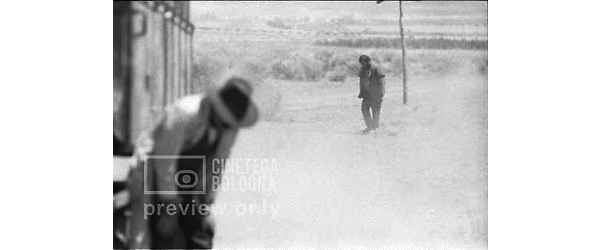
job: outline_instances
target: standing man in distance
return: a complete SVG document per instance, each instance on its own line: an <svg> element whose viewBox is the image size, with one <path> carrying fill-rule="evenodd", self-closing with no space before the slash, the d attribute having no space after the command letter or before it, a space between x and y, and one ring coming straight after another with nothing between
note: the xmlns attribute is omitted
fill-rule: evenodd
<svg viewBox="0 0 600 250"><path fill-rule="evenodd" d="M360 90L358 98L362 98L361 110L366 126L366 128L360 132L364 134L371 133L375 133L379 125L380 112L384 94L385 94L385 83L384 78L385 76L381 70L373 64L371 58L364 54L359 57L359 63L362 65L359 73L359 86Z"/></svg>

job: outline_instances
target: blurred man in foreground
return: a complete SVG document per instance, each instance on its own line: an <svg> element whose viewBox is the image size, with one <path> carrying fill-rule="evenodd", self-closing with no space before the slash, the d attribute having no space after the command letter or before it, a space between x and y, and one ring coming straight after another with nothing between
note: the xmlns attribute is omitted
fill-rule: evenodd
<svg viewBox="0 0 600 250"><path fill-rule="evenodd" d="M202 249L211 248L214 234L214 225L210 216L210 205L214 202L217 183L213 183L213 177L218 176L222 173L219 159L227 158L240 128L253 126L258 118L258 110L251 98L252 88L248 80L232 76L218 91L204 95L196 95L183 98L166 110L162 120L149 131L141 136L136 145L128 180L128 185L131 195L131 211L130 248L157 249Z"/></svg>

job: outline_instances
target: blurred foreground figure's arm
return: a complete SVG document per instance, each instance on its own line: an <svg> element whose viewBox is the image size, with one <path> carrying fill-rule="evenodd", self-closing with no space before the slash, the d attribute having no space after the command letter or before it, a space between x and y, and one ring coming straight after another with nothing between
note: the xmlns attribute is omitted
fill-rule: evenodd
<svg viewBox="0 0 600 250"><path fill-rule="evenodd" d="M160 121L150 130L142 134L136 143L135 156L137 161L140 162L147 160L147 168L152 170L157 176L154 183L156 185L153 190L176 191L176 186L172 177L175 172L176 159L189 137L196 134L205 128L197 116L200 103L200 96L184 98L166 109L164 114ZM147 156L173 156L157 159L146 159ZM164 199L173 199L173 195L160 196ZM133 167L144 167L137 165Z"/></svg>
<svg viewBox="0 0 600 250"><path fill-rule="evenodd" d="M222 159L227 158L234 143L239 129L254 125L258 118L258 110L251 98L252 88L249 82L240 78L231 78L218 91L200 95L184 97L166 110L161 120L150 130L142 134L137 142L128 184L132 194L132 226L131 233L132 241L131 248L211 248L214 234L213 226L209 215L202 215L182 217L178 214L170 216L158 216L152 217L153 224L145 216L146 204L158 203L171 204L191 203L190 199L195 199L198 204L212 205L218 183L212 184L214 168L221 168ZM175 178L177 171L191 170L202 171L197 163L179 159L183 156L204 156L206 161L204 192L190 196L179 193L182 187L177 185ZM147 190L161 191L161 193L146 195ZM214 164L213 159L218 159L218 164ZM216 171L219 175L223 171Z"/></svg>
<svg viewBox="0 0 600 250"><path fill-rule="evenodd" d="M200 97L187 98L167 108L161 120L149 130L142 133L136 143L135 152L131 164L128 180L128 187L131 199L131 233L130 248L153 248L152 235L155 234L150 226L149 219L145 217L146 205L158 202L165 203L176 203L180 201L180 197L176 195L158 195L146 194L145 191L176 191L177 187L173 178L176 170L177 156L181 151L186 139L186 134L193 122L198 110ZM177 224L177 216L170 216L161 219L169 220L162 223L161 234L175 234L179 232ZM151 156L169 156L159 159Z"/></svg>

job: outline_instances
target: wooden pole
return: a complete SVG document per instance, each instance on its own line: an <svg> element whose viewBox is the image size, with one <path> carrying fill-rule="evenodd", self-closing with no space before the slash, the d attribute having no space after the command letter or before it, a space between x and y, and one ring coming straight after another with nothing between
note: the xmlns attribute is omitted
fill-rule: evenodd
<svg viewBox="0 0 600 250"><path fill-rule="evenodd" d="M402 65L403 85L403 104L405 104L406 106L407 100L407 85L406 74L405 57L406 59L405 52L404 35L402 21L403 14L402 13L402 2L403 1L399 0L399 21L400 31L401 43L402 61L401 59Z"/></svg>

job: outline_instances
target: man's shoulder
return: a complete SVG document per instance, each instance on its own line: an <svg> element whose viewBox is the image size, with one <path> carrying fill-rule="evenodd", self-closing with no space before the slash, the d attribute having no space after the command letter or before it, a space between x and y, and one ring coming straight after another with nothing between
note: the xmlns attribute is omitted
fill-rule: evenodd
<svg viewBox="0 0 600 250"><path fill-rule="evenodd" d="M200 94L193 95L185 96L177 100L166 108L164 114L164 118L169 126L187 126L183 124L190 123L188 122L196 121L199 116L202 116L205 111L206 107L201 111L203 104L202 104L205 100L204 95Z"/></svg>
<svg viewBox="0 0 600 250"><path fill-rule="evenodd" d="M188 114L193 114L197 113L200 107L200 103L202 102L204 98L204 94L193 94L195 95L191 95L185 96L178 100L177 101L174 106L179 111Z"/></svg>
<svg viewBox="0 0 600 250"><path fill-rule="evenodd" d="M371 67L372 70L378 71L382 69L382 66L378 64L373 64Z"/></svg>
<svg viewBox="0 0 600 250"><path fill-rule="evenodd" d="M378 65L372 65L371 70L371 71L377 75L382 77L385 76L383 68Z"/></svg>
<svg viewBox="0 0 600 250"><path fill-rule="evenodd" d="M167 107L164 112L161 121L160 129L163 133L166 131L171 134L180 136L184 134L190 133L189 128L201 126L206 121L206 117L208 114L207 97L203 94L196 94L182 97Z"/></svg>

